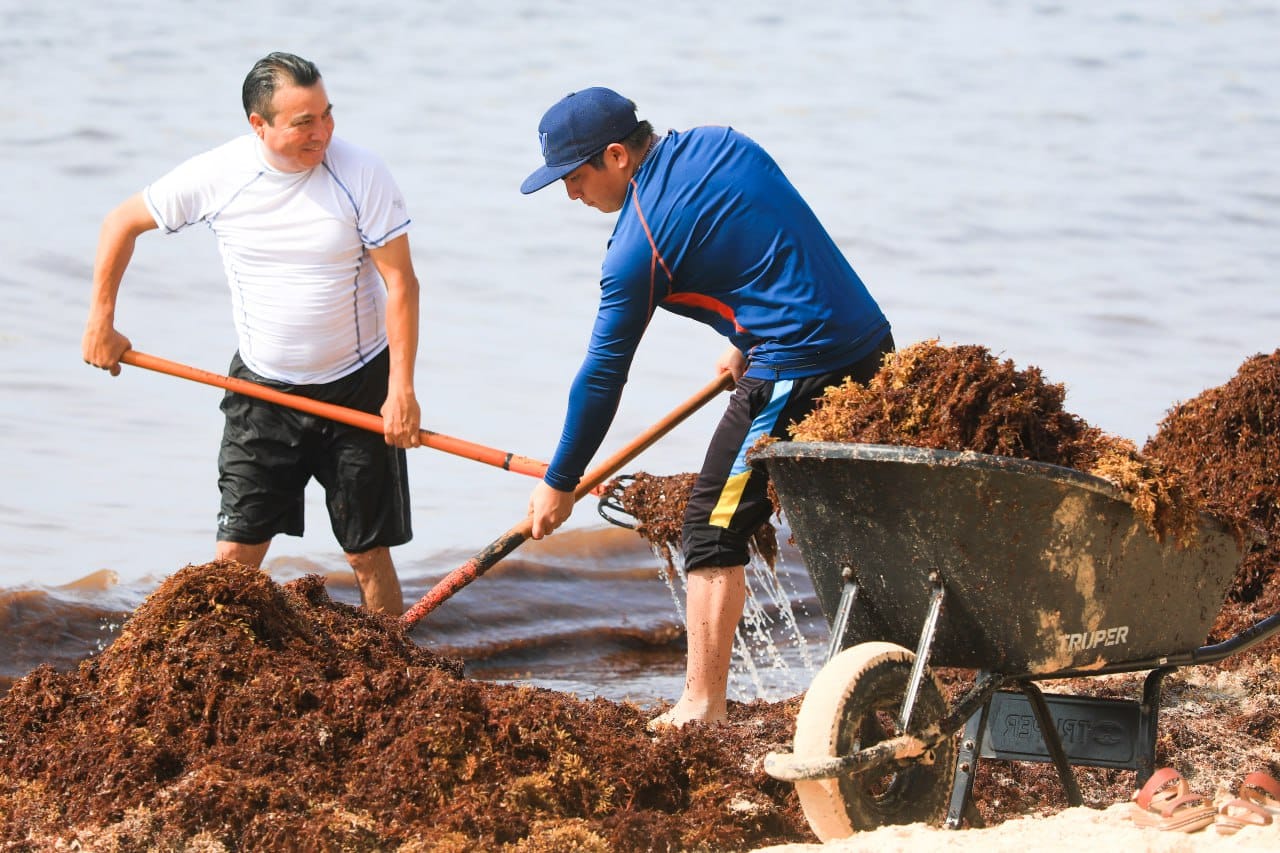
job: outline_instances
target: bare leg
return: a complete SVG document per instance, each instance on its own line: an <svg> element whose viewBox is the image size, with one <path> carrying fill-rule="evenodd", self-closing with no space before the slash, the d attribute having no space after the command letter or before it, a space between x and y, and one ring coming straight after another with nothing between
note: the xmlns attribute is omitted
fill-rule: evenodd
<svg viewBox="0 0 1280 853"><path fill-rule="evenodd" d="M347 553L346 557L356 576L361 592L362 603L369 610L399 617L404 611L402 591L388 547L376 547L368 551L357 554Z"/></svg>
<svg viewBox="0 0 1280 853"><path fill-rule="evenodd" d="M232 560L256 568L260 567L271 543L269 539L267 542L250 544L224 541L216 541L215 558L219 560Z"/></svg>
<svg viewBox="0 0 1280 853"><path fill-rule="evenodd" d="M746 595L745 566L695 569L687 574L687 638L688 652L686 680L682 696L672 709L651 721L650 728L669 726L679 727L690 721L719 722L727 717L726 695L734 635L743 610Z"/></svg>

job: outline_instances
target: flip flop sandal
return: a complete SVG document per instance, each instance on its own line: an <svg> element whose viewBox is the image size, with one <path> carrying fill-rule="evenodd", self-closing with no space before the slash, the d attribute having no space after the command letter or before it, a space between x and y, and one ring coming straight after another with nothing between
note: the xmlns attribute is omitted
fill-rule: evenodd
<svg viewBox="0 0 1280 853"><path fill-rule="evenodd" d="M1133 795L1130 815L1135 825L1165 831L1194 832L1214 822L1217 811L1204 797L1191 792L1189 786L1177 771L1171 768L1163 768L1151 776L1142 789Z"/></svg>
<svg viewBox="0 0 1280 853"><path fill-rule="evenodd" d="M1268 827L1280 813L1280 783L1265 773L1256 771L1247 775L1241 785L1237 797L1220 805L1215 818L1215 830L1222 835L1232 835L1246 826Z"/></svg>

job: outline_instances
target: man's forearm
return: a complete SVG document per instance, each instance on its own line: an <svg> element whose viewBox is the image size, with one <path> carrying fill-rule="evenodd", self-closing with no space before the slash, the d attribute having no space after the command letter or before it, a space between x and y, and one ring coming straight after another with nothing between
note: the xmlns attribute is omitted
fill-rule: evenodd
<svg viewBox="0 0 1280 853"><path fill-rule="evenodd" d="M400 282L394 287L389 287L387 309L387 332L390 361L389 384L392 388L412 390L414 383L415 366L419 337L419 310L418 299L419 287L415 278L407 282Z"/></svg>

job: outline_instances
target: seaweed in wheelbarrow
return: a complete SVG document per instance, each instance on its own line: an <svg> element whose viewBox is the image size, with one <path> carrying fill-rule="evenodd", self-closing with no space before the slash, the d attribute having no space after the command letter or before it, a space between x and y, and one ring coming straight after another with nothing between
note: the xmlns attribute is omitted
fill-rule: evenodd
<svg viewBox="0 0 1280 853"><path fill-rule="evenodd" d="M793 441L874 444L972 452L1047 463L1100 476L1118 487L1159 539L1169 534L1186 541L1194 537L1199 509L1185 495L1178 478L1154 459L1140 455L1131 441L1102 431L1065 408L1066 386L1046 381L1039 367L1017 368L1012 360L996 358L986 347L975 345L946 346L928 339L887 356L881 370L865 385L850 381L827 389L815 410L789 430Z"/></svg>

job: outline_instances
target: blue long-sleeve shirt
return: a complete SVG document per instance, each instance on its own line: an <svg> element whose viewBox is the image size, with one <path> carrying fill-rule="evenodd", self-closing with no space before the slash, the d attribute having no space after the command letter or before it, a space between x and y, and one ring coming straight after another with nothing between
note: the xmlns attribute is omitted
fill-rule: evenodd
<svg viewBox="0 0 1280 853"><path fill-rule="evenodd" d="M613 420L632 360L648 322L658 306L712 326L748 356L747 376L781 379L809 376L831 371L866 356L890 328L885 317L852 267L773 159L754 141L728 127L705 127L667 134L649 153L627 192L602 266L601 299L586 357L572 385L564 429L544 482L565 492L575 488Z"/></svg>

